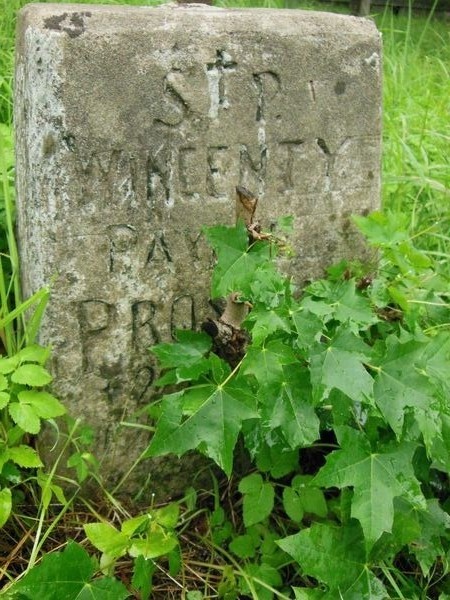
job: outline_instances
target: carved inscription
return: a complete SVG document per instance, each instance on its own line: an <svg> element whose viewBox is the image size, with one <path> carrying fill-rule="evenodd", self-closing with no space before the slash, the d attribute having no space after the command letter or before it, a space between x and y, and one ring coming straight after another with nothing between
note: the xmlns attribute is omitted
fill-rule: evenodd
<svg viewBox="0 0 450 600"><path fill-rule="evenodd" d="M189 109L187 102L183 97L181 90L184 77L180 70L174 69L165 76L163 85L164 95L163 112L162 116L158 119L155 120L172 127L179 125L187 116Z"/></svg>
<svg viewBox="0 0 450 600"><path fill-rule="evenodd" d="M133 263L138 236L136 228L130 225L113 225L108 227L111 247L110 248L110 272L115 272L126 273L131 271Z"/></svg>
<svg viewBox="0 0 450 600"><path fill-rule="evenodd" d="M82 352L83 360L82 358L83 371L88 372L92 372L100 369L103 365L104 354L102 350L103 344L110 339L110 331L114 325L114 306L101 300L86 300L79 304L79 319L81 334Z"/></svg>
<svg viewBox="0 0 450 600"><path fill-rule="evenodd" d="M227 109L229 106L227 95L226 79L225 74L235 72L237 64L232 58L230 54L224 50L217 50L216 60L212 63L207 64L206 70L207 74L210 100L209 118L216 119L219 115L219 109Z"/></svg>
<svg viewBox="0 0 450 600"><path fill-rule="evenodd" d="M281 87L281 83L279 75L272 71L267 71L265 72L257 73L253 75L254 84L257 90L257 100L256 121L266 121L268 103L272 101L279 92Z"/></svg>
<svg viewBox="0 0 450 600"><path fill-rule="evenodd" d="M146 349L150 346L160 342L160 336L154 323L156 308L154 303L148 300L134 302L131 306L132 316L132 328L133 348L138 351Z"/></svg>

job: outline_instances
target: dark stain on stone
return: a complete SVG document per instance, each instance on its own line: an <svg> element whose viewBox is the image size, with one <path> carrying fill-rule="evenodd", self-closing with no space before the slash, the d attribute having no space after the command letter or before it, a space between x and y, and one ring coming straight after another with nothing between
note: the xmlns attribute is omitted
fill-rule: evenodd
<svg viewBox="0 0 450 600"><path fill-rule="evenodd" d="M346 83L343 81L337 81L334 88L336 95L343 95L346 89Z"/></svg>
<svg viewBox="0 0 450 600"><path fill-rule="evenodd" d="M52 134L48 133L45 137L43 141L43 146L42 150L43 154L44 157L48 157L54 154L56 147L56 143L54 138Z"/></svg>
<svg viewBox="0 0 450 600"><path fill-rule="evenodd" d="M55 15L44 20L44 28L65 33L71 38L75 38L83 34L86 29L85 19L93 14L89 12L76 12L70 15L70 20L67 12L66 12L59 15Z"/></svg>
<svg viewBox="0 0 450 600"><path fill-rule="evenodd" d="M66 18L68 13L64 13L61 15L56 15L48 18L44 20L44 26L45 28L57 31L62 31L61 24Z"/></svg>

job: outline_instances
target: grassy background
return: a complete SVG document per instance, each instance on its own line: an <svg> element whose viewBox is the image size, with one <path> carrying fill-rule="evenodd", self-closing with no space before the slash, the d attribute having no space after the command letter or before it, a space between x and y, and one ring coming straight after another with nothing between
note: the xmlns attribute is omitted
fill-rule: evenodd
<svg viewBox="0 0 450 600"><path fill-rule="evenodd" d="M383 157L383 208L410 215L410 232L420 246L432 252L439 268L449 276L450 240L450 160L448 151L450 140L450 29L445 19L408 14L394 15L388 8L384 13L373 16L383 34L384 48L384 134ZM12 194L12 167L10 126L12 121L12 88L15 18L17 10L30 0L0 0L0 153L1 169L8 174L0 188L0 211L4 200L6 182ZM283 8L293 2L288 0L215 0L216 6L274 7ZM105 4L156 5L162 0L79 0L79 3ZM312 0L298 1L302 8L325 10L346 10L332 5L314 4ZM6 248L4 240L0 242L0 251ZM0 225L4 220L0 212Z"/></svg>

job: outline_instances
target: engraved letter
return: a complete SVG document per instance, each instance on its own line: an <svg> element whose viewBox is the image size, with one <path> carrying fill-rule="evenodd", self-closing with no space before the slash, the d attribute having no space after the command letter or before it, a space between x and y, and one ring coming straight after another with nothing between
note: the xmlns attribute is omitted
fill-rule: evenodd
<svg viewBox="0 0 450 600"><path fill-rule="evenodd" d="M133 263L137 259L134 253L137 242L137 233L135 228L130 225L113 225L108 227L111 247L110 248L110 272L128 273L132 271Z"/></svg>
<svg viewBox="0 0 450 600"><path fill-rule="evenodd" d="M242 144L240 154L240 185L254 191L261 196L264 191L264 185L266 173L267 159L267 150L265 146L250 147ZM258 155L255 160L254 155Z"/></svg>
<svg viewBox="0 0 450 600"><path fill-rule="evenodd" d="M132 324L133 346L136 350L143 350L159 342L160 338L157 330L153 322L155 314L155 306L153 302L146 300L134 302L132 305Z"/></svg>
<svg viewBox="0 0 450 600"><path fill-rule="evenodd" d="M275 73L270 71L253 74L254 83L256 87L258 95L258 99L256 115L256 121L265 121L267 116L268 102L272 100L277 95L280 90L281 85L279 76Z"/></svg>
<svg viewBox="0 0 450 600"><path fill-rule="evenodd" d="M216 197L225 197L230 191L230 181L232 184L232 178L229 174L234 172L231 158L228 151L230 149L226 146L212 146L207 148L207 163L208 167L207 174L207 191L209 195Z"/></svg>
<svg viewBox="0 0 450 600"><path fill-rule="evenodd" d="M90 372L98 371L103 367L105 355L113 341L110 331L113 320L113 312L114 306L103 301L99 300L87 300L80 303L78 312L83 358L83 371Z"/></svg>
<svg viewBox="0 0 450 600"><path fill-rule="evenodd" d="M198 197L204 186L204 153L199 153L195 147L185 147L179 149L179 174L181 193L191 196Z"/></svg>
<svg viewBox="0 0 450 600"><path fill-rule="evenodd" d="M166 102L163 106L164 112L163 116L156 120L171 127L175 127L183 122L189 110L188 105L180 90L182 87L182 82L183 76L180 71L174 69L165 76L163 87Z"/></svg>
<svg viewBox="0 0 450 600"><path fill-rule="evenodd" d="M209 118L213 119L217 118L219 113L219 108L226 109L230 106L227 97L225 81L225 72L234 72L237 65L233 60L231 56L224 50L218 50L216 54L216 60L212 63L208 63L206 69L210 98Z"/></svg>

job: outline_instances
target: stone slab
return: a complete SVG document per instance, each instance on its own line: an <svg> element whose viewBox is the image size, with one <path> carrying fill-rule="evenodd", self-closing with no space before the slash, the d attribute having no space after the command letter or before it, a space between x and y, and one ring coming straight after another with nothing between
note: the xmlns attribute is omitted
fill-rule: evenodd
<svg viewBox="0 0 450 600"><path fill-rule="evenodd" d="M300 282L316 276L332 261L363 254L361 242L349 222L350 213L365 213L380 206L380 37L372 22L359 18L294 10L220 9L203 6L128 7L34 4L24 7L19 16L16 82L17 184L18 226L24 293L29 294L52 280L51 300L41 332L41 341L52 345L56 391L74 413L83 415L97 429L97 447L106 473L119 477L143 447L145 437L118 426L151 399L155 367L146 349L152 344L170 338L176 328L196 327L210 311L207 303L212 256L200 234L202 224L234 223L234 187L241 184L259 195L258 217L267 228L283 215L295 216L293 273Z"/></svg>

